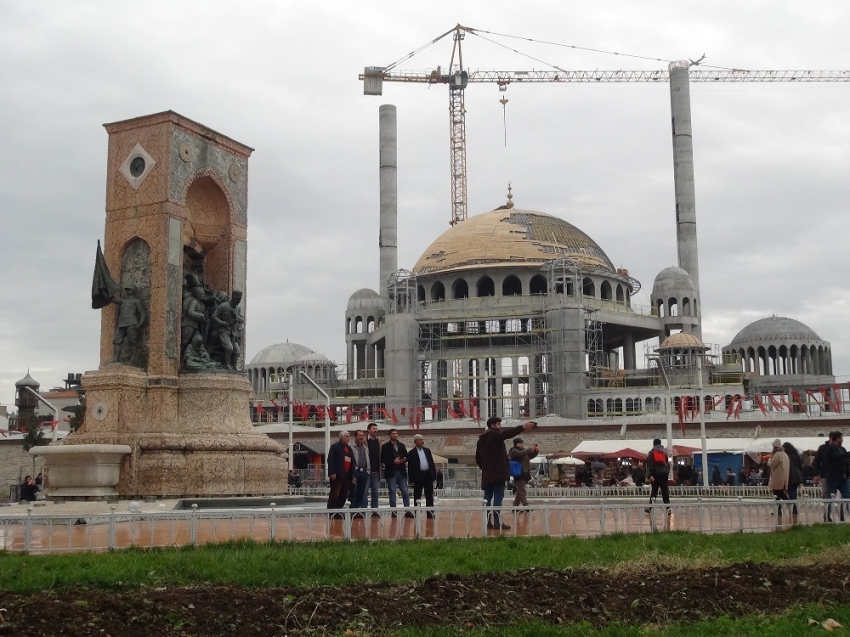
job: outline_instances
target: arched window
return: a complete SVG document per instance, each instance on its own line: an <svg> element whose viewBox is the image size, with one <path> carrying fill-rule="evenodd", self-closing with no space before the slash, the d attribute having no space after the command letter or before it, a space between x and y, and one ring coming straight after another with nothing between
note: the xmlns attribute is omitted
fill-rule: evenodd
<svg viewBox="0 0 850 637"><path fill-rule="evenodd" d="M608 281L603 281L600 287L600 292L602 300L613 300L613 295L611 286Z"/></svg>
<svg viewBox="0 0 850 637"><path fill-rule="evenodd" d="M346 333L349 334L351 333L351 319L352 318L348 317L346 319Z"/></svg>
<svg viewBox="0 0 850 637"><path fill-rule="evenodd" d="M453 282L452 287L452 298L457 299L464 299L469 297L469 289L467 281L464 279L458 279Z"/></svg>
<svg viewBox="0 0 850 637"><path fill-rule="evenodd" d="M664 303L662 299L657 299L658 316L662 318L665 317L665 307Z"/></svg>
<svg viewBox="0 0 850 637"><path fill-rule="evenodd" d="M698 315L699 317L697 303L698 305L697 298L693 299L693 316L698 317Z"/></svg>
<svg viewBox="0 0 850 637"><path fill-rule="evenodd" d="M671 317L679 316L678 311L678 300L674 297L670 297L668 301L668 315Z"/></svg>
<svg viewBox="0 0 850 637"><path fill-rule="evenodd" d="M616 290L616 301L621 303L625 302L624 292L622 284L618 284Z"/></svg>
<svg viewBox="0 0 850 637"><path fill-rule="evenodd" d="M359 333L363 333L363 321L362 317L359 316L355 318L355 332L359 334Z"/></svg>
<svg viewBox="0 0 850 637"><path fill-rule="evenodd" d="M509 275L504 280L502 286L502 296L522 296L522 284L519 278L514 275Z"/></svg>
<svg viewBox="0 0 850 637"><path fill-rule="evenodd" d="M495 285L492 279L488 276L484 276L478 281L477 286L477 297L495 296Z"/></svg>
<svg viewBox="0 0 850 637"><path fill-rule="evenodd" d="M548 288L546 279L542 274L538 274L533 276L530 282L530 288L529 290L531 295L540 294L547 294Z"/></svg>
<svg viewBox="0 0 850 637"><path fill-rule="evenodd" d="M595 285L593 281L589 278L584 278L582 284L582 292L583 296L590 297L595 297Z"/></svg>
<svg viewBox="0 0 850 637"><path fill-rule="evenodd" d="M370 333L374 331L375 327L375 321L374 317L370 316L369 316L367 320L367 332Z"/></svg>
<svg viewBox="0 0 850 637"><path fill-rule="evenodd" d="M424 303L426 299L426 295L424 287L422 285L418 285L420 286L417 286L417 298L418 302L423 303Z"/></svg>
<svg viewBox="0 0 850 637"><path fill-rule="evenodd" d="M690 302L689 298L685 297L682 301L682 316L690 316Z"/></svg>
<svg viewBox="0 0 850 637"><path fill-rule="evenodd" d="M431 301L441 301L445 300L445 288L443 282L437 281L432 285L431 290Z"/></svg>
<svg viewBox="0 0 850 637"><path fill-rule="evenodd" d="M507 319L506 322L506 326L505 331L508 333L516 332L520 332L522 327L521 320L519 319Z"/></svg>

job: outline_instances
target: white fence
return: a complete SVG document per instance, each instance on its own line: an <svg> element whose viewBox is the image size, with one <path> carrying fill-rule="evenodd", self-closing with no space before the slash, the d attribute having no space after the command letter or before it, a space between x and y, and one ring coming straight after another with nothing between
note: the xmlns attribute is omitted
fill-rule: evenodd
<svg viewBox="0 0 850 637"><path fill-rule="evenodd" d="M319 509L272 507L260 510L210 510L198 509L143 513L118 512L115 506L110 513L94 515L62 515L28 512L0 517L0 549L17 552L42 553L109 550L131 547L156 547L194 545L240 540L270 541L391 540L406 538L465 538L497 535L562 537L571 536L591 537L615 533L641 533L664 530L678 530L704 533L769 532L796 523L808 525L822 522L843 523L849 502L806 499L780 503L768 500L747 500L742 497L724 500L716 499L675 500L669 505L625 502L602 499L585 503L541 504L529 508L502 506L499 524L493 525L492 509L467 504L403 509L346 509L335 512Z"/></svg>

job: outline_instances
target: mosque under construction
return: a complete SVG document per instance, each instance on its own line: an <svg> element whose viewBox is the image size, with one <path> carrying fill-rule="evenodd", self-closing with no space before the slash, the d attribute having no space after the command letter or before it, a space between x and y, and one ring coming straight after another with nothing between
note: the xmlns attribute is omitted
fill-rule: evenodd
<svg viewBox="0 0 850 637"><path fill-rule="evenodd" d="M338 365L307 347L286 342L265 347L246 367L255 392L254 422L286 421L290 407L297 421L324 421L325 401L300 372L311 377L330 396L330 418L339 423L376 419L411 427L460 426L456 419L483 421L494 414L506 419L532 418L553 426L656 414L660 423L668 411L682 419L700 410L738 416L742 408L784 413L841 410L840 397L833 375L830 343L795 319L772 316L750 323L724 348L703 342L689 105L676 104L675 78L672 73L675 202L678 266L665 268L654 279L648 308L631 302L642 284L618 267L592 238L567 221L542 212L515 207L509 188L507 204L457 223L434 240L411 269L399 269L397 261L396 108L389 104L379 107L380 181L379 279L377 289L361 288L350 296L344 316L345 365Z"/></svg>

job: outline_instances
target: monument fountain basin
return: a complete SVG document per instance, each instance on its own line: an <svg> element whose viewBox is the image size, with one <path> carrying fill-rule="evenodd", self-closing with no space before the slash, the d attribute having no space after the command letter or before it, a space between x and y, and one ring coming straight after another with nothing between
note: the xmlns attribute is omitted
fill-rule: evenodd
<svg viewBox="0 0 850 637"><path fill-rule="evenodd" d="M119 494L116 488L119 482L122 459L131 453L131 447L127 445L99 444L80 444L76 445L42 446L31 448L30 453L35 456L43 456L45 461L45 472L47 477L45 487L45 496L55 498L117 498Z"/></svg>

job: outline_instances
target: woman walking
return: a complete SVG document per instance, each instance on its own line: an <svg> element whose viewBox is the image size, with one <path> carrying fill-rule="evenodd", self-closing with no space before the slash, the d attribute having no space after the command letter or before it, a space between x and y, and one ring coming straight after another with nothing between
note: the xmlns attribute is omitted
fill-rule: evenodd
<svg viewBox="0 0 850 637"><path fill-rule="evenodd" d="M788 493L789 500L796 501L798 494L798 489L803 481L802 461L798 451L791 443L786 441L782 446L789 459L789 470ZM792 508L792 523L797 525L798 515L798 511L795 503Z"/></svg>

